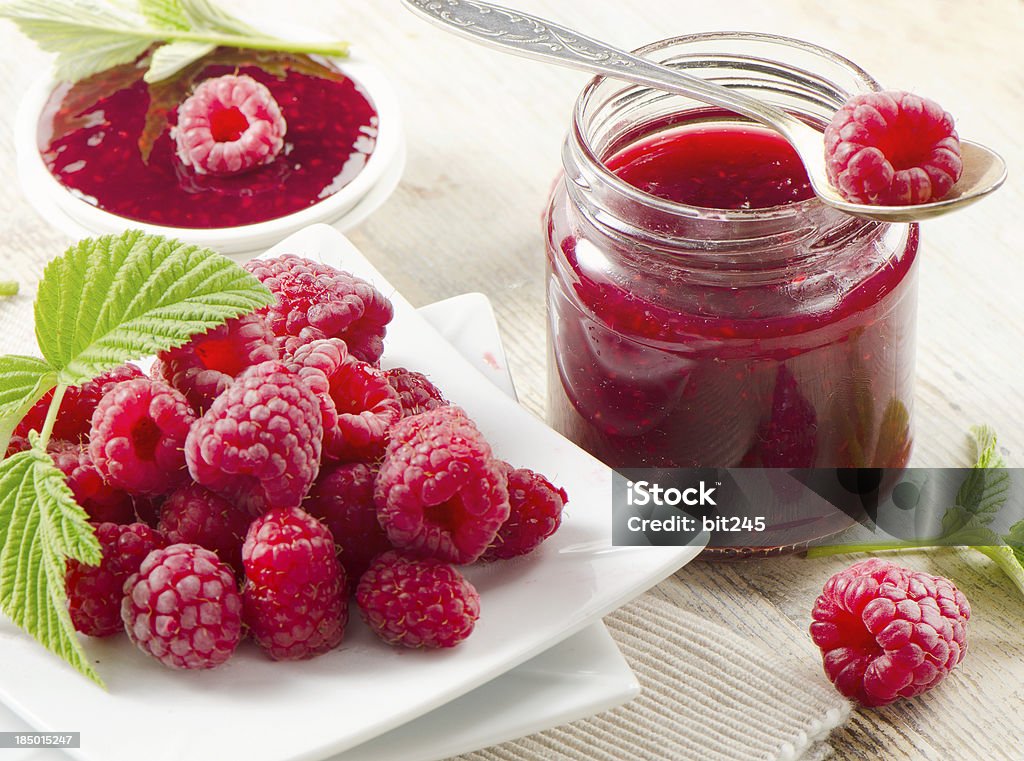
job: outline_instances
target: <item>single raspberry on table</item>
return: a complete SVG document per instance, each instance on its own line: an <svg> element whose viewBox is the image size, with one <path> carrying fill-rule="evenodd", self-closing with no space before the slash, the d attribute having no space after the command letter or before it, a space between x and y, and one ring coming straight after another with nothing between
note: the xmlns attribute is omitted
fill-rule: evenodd
<svg viewBox="0 0 1024 761"><path fill-rule="evenodd" d="M830 578L814 605L810 630L813 641L821 649L826 674L840 692L866 706L881 706L898 699L916 696L936 686L963 658L966 651L966 628L970 615L970 606L964 595L947 579L903 568L885 560L874 558L856 564Z"/></svg>
<svg viewBox="0 0 1024 761"><path fill-rule="evenodd" d="M219 396L203 416L192 426L185 444L185 459L195 481L235 503L255 517L272 508L299 506L319 472L323 432L320 402L302 379L279 362L268 361L247 369Z"/></svg>
<svg viewBox="0 0 1024 761"><path fill-rule="evenodd" d="M152 551L145 559L137 572L125 582L121 613L128 637L141 649L169 667L183 669L204 669L216 667L230 658L242 637L242 602L233 572L210 551L194 545L180 543Z"/></svg>
<svg viewBox="0 0 1024 761"><path fill-rule="evenodd" d="M117 384L125 381L146 377L142 370L132 364L125 364L100 375L78 387L69 387L65 392L52 433L52 438L75 442L88 438L91 428L93 414L102 397ZM14 436L26 437L30 430L41 431L54 393L50 390L29 411L15 429Z"/></svg>
<svg viewBox="0 0 1024 761"><path fill-rule="evenodd" d="M311 658L331 650L341 642L348 617L346 578L344 570L338 560L333 539L327 527L299 508L273 510L253 522L247 534L242 553L246 582L243 592L245 622L257 644L274 660L295 660Z"/></svg>
<svg viewBox="0 0 1024 761"><path fill-rule="evenodd" d="M62 473L77 502L87 513L91 521L121 524L130 524L136 520L136 510L132 496L122 488L110 484L94 465L87 444L67 441L52 440L47 449L57 467Z"/></svg>
<svg viewBox="0 0 1024 761"><path fill-rule="evenodd" d="M204 412L237 375L249 367L265 361L278 359L279 355L274 335L265 316L258 314L249 314L232 320L203 334L195 336L186 344L159 354L153 372L183 394L197 412Z"/></svg>
<svg viewBox="0 0 1024 761"><path fill-rule="evenodd" d="M371 365L348 356L345 342L338 338L314 341L297 349L285 364L290 370L299 374L320 400L324 427L323 451L326 458L345 461L374 459L382 453L388 430L402 415L397 393L389 384L381 371Z"/></svg>
<svg viewBox="0 0 1024 761"><path fill-rule="evenodd" d="M471 634L480 615L480 598L475 588L456 568L435 559L411 559L396 551L390 551L378 557L361 577L356 590L356 600L364 620L379 637L390 644L413 648L449 648L459 644Z"/></svg>
<svg viewBox="0 0 1024 761"><path fill-rule="evenodd" d="M158 529L171 543L184 543L197 545L214 552L224 562L229 564L238 574L242 574L241 550L251 519L248 513L231 502L200 485L194 483L170 493L160 509Z"/></svg>
<svg viewBox="0 0 1024 761"><path fill-rule="evenodd" d="M494 540L481 557L482 560L506 559L530 553L546 539L555 533L561 524L562 511L569 498L564 490L555 486L542 475L528 469L515 469L506 463L502 463L507 476L510 511L508 519L501 525Z"/></svg>
<svg viewBox="0 0 1024 761"><path fill-rule="evenodd" d="M826 167L830 181L846 199L859 203L877 205L910 205L942 200L963 173L960 145L952 117L933 101L906 92L884 91L855 95L839 109L824 132Z"/></svg>
<svg viewBox="0 0 1024 761"><path fill-rule="evenodd" d="M450 404L442 393L424 374L400 367L387 370L384 373L388 383L398 392L403 417L406 417Z"/></svg>
<svg viewBox="0 0 1024 761"><path fill-rule="evenodd" d="M288 355L303 345L317 339L338 338L344 340L351 355L363 361L377 363L382 353L386 327L393 317L393 307L390 301L369 283L347 272L291 254L269 259L254 259L243 266L267 287L277 297L277 303L265 309L280 347Z"/></svg>
<svg viewBox="0 0 1024 761"><path fill-rule="evenodd" d="M151 551L165 546L166 542L160 534L141 522L124 525L103 522L95 527L95 533L101 547L102 559L100 566L89 566L74 560L67 561L65 584L71 618L76 630L89 636L102 637L116 634L125 630L120 613L124 584L130 576L138 571L143 561Z"/></svg>
<svg viewBox="0 0 1024 761"><path fill-rule="evenodd" d="M159 495L168 493L188 480L183 449L190 427L195 419L194 412L182 394L163 382L141 378L118 384L105 394L94 412L89 444L90 454L98 470L111 483L135 495Z"/></svg>
<svg viewBox="0 0 1024 761"><path fill-rule="evenodd" d="M349 579L358 579L375 556L393 548L378 520L374 496L374 487L377 470L375 466L364 463L348 463L324 468L302 507L327 526L340 550L340 560Z"/></svg>
<svg viewBox="0 0 1024 761"><path fill-rule="evenodd" d="M204 80L178 108L177 123L171 130L179 160L199 174L228 175L240 173L272 162L283 149L287 125L279 105L267 87L247 75L226 75Z"/></svg>
<svg viewBox="0 0 1024 761"><path fill-rule="evenodd" d="M460 564L474 562L493 541L500 527L508 517L510 511L506 479L500 462L493 458L490 447L476 427L460 408L449 405L403 419L392 428L375 487L378 517L392 544L411 553Z"/></svg>

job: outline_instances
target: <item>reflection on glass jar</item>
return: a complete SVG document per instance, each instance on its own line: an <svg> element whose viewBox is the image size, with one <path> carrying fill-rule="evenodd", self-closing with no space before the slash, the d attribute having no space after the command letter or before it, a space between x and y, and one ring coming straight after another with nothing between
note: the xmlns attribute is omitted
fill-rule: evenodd
<svg viewBox="0 0 1024 761"><path fill-rule="evenodd" d="M598 78L581 94L563 152L564 176L554 189L547 214L549 345L549 418L556 428L614 467L762 466L767 467L902 467L910 454L916 300L917 226L884 224L852 218L815 201L793 150L779 137L738 117L677 96ZM852 93L878 87L868 75L843 58L801 42L762 35L711 34L679 38L650 45L641 53L770 101L819 125Z"/></svg>

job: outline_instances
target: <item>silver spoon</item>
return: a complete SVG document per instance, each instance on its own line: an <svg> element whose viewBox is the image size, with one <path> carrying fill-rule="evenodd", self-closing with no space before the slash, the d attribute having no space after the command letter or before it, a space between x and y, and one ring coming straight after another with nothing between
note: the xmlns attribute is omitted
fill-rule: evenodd
<svg viewBox="0 0 1024 761"><path fill-rule="evenodd" d="M474 41L526 57L538 59L694 98L739 114L772 128L791 143L801 158L814 191L823 202L852 215L888 222L919 221L944 214L974 202L997 189L1006 178L1006 164L998 154L982 145L961 140L963 174L943 200L914 206L873 206L846 201L830 184L825 168L823 136L820 131L778 108L727 88L655 63L543 19L477 0L403 0L410 9L448 30Z"/></svg>

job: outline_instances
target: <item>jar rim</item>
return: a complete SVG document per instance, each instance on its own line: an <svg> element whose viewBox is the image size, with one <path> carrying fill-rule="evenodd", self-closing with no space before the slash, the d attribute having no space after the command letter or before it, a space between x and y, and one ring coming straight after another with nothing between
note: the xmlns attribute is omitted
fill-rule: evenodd
<svg viewBox="0 0 1024 761"><path fill-rule="evenodd" d="M778 220L804 216L808 210L822 205L816 196L784 205L747 209L722 209L681 203L648 193L625 181L607 167L603 160L592 148L584 126L585 112L598 87L611 78L599 74L590 80L577 97L573 110L571 133L582 155L597 173L601 180L631 200L664 213L696 218L712 218L723 221ZM759 32L727 31L695 33L667 38L649 43L632 51L635 55L644 56L676 45L717 40L772 43L809 52L846 69L868 89L881 90L881 85L861 67L849 59L827 48L795 38Z"/></svg>

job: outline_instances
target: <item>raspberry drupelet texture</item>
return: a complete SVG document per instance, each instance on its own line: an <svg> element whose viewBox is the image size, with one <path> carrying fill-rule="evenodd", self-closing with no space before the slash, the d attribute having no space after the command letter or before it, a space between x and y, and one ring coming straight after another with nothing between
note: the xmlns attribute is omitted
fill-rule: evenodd
<svg viewBox="0 0 1024 761"><path fill-rule="evenodd" d="M134 495L158 495L170 492L188 480L183 449L190 427L195 419L194 412L183 395L163 382L141 378L116 384L102 399L94 412L90 438L90 454L98 470L111 483Z"/></svg>
<svg viewBox="0 0 1024 761"><path fill-rule="evenodd" d="M223 562L228 563L240 576L242 572L241 550L251 519L248 513L231 502L200 485L193 483L170 494L162 505L159 516L158 529L170 543L185 543L197 545L214 552Z"/></svg>
<svg viewBox="0 0 1024 761"><path fill-rule="evenodd" d="M860 94L853 97L839 109L824 132L826 167L830 181L846 199L860 203L878 205L902 205L921 204L942 200L963 173L960 146L952 117L933 101L906 92L885 91Z"/></svg>
<svg viewBox="0 0 1024 761"><path fill-rule="evenodd" d="M502 463L507 476L510 511L509 517L501 526L494 540L482 556L482 560L506 559L530 553L546 539L555 533L561 524L562 511L569 498L564 490L555 486L543 476L528 469L515 469L506 463Z"/></svg>
<svg viewBox="0 0 1024 761"><path fill-rule="evenodd" d="M192 426L185 444L185 458L194 480L256 516L272 508L299 506L319 472L323 432L319 400L300 377L278 362L269 361L245 370L215 401L208 411Z"/></svg>
<svg viewBox="0 0 1024 761"><path fill-rule="evenodd" d="M375 556L393 548L378 520L374 498L374 484L377 472L376 467L365 463L349 463L327 467L323 470L303 506L309 513L320 520L327 526L340 550L340 560L349 579L358 579Z"/></svg>
<svg viewBox="0 0 1024 761"><path fill-rule="evenodd" d="M88 439L92 423L92 417L96 408L103 396L117 384L129 380L146 377L144 373L134 365L126 364L102 374L78 387L71 387L66 390L52 433L52 438L75 442ZM25 437L30 430L41 431L54 393L50 390L29 411L15 429L14 436Z"/></svg>
<svg viewBox="0 0 1024 761"><path fill-rule="evenodd" d="M77 631L90 636L102 637L120 633L125 629L120 615L124 584L130 576L138 571L143 561L151 551L165 546L166 542L160 534L141 522L125 525L101 523L94 529L103 554L100 566L89 566L72 559L67 562L65 581L71 619Z"/></svg>
<svg viewBox="0 0 1024 761"><path fill-rule="evenodd" d="M406 417L450 404L442 393L424 374L400 367L387 370L384 374L389 384L398 392L399 400L401 404L403 417Z"/></svg>
<svg viewBox="0 0 1024 761"><path fill-rule="evenodd" d="M303 345L317 339L338 338L344 340L351 355L363 361L377 363L382 353L386 327L393 317L392 303L369 283L347 272L294 255L285 255L272 259L255 259L243 266L277 296L277 303L266 310L279 345L287 355Z"/></svg>
<svg viewBox="0 0 1024 761"><path fill-rule="evenodd" d="M810 630L813 641L821 650L826 674L840 692L866 706L878 706L918 695L936 686L963 658L966 651L966 628L970 615L970 607L964 595L947 579L903 568L887 561L874 558L856 564L830 578L814 605Z"/></svg>
<svg viewBox="0 0 1024 761"><path fill-rule="evenodd" d="M493 541L499 528L509 516L507 482L500 462L493 458L491 449L476 427L460 408L448 405L404 419L393 427L375 486L375 498L379 519L393 545L410 553L460 564L474 562Z"/></svg>
<svg viewBox="0 0 1024 761"><path fill-rule="evenodd" d="M283 149L287 126L279 105L267 87L247 75L225 75L203 81L178 108L177 123L171 130L179 160L198 174L231 175L243 172L272 162Z"/></svg>
<svg viewBox="0 0 1024 761"><path fill-rule="evenodd" d="M388 429L401 418L401 408L397 393L388 383L382 371L369 364L348 356L345 343L340 338L314 341L297 349L286 363L290 370L299 374L321 401L321 411L324 422L324 455L331 459L343 461L370 460L377 458L383 451Z"/></svg>
<svg viewBox="0 0 1024 761"><path fill-rule="evenodd" d="M86 444L67 441L51 441L47 449L58 469L64 474L66 482L74 495L76 502L85 510L91 521L125 524L134 522L136 513L132 496L122 489L107 482L93 463Z"/></svg>
<svg viewBox="0 0 1024 761"><path fill-rule="evenodd" d="M333 539L328 528L299 508L272 510L252 523L242 549L246 583L243 593L245 623L258 645L274 660L300 660L323 654L341 643L348 617L346 575L337 557Z"/></svg>
<svg viewBox="0 0 1024 761"><path fill-rule="evenodd" d="M273 333L265 316L258 314L249 314L232 320L204 334L195 336L183 346L160 353L152 372L181 392L197 412L204 412L237 375L249 367L265 361L278 359L279 354Z"/></svg>
<svg viewBox="0 0 1024 761"><path fill-rule="evenodd" d="M472 584L454 567L434 559L414 559L406 557L396 551L390 551L378 557L360 579L356 592L356 600L362 616L371 629L382 639L390 644L412 648L446 648L455 646L471 635L480 613L480 598Z"/></svg>
<svg viewBox="0 0 1024 761"><path fill-rule="evenodd" d="M204 669L213 668L227 661L237 647L242 635L242 602L233 572L210 551L190 544L175 544L153 551L145 558L138 572L125 583L121 614L128 637L141 649L169 667L181 669Z"/></svg>

